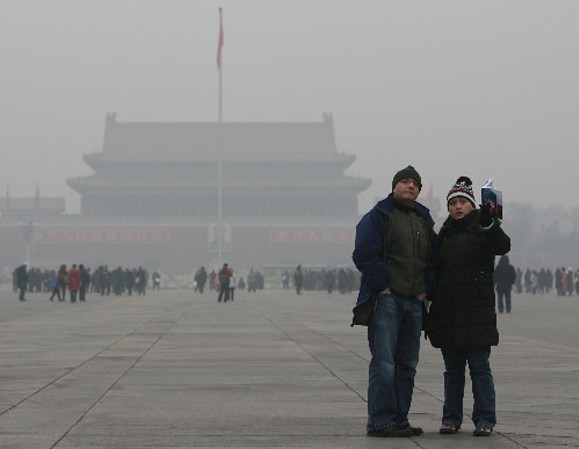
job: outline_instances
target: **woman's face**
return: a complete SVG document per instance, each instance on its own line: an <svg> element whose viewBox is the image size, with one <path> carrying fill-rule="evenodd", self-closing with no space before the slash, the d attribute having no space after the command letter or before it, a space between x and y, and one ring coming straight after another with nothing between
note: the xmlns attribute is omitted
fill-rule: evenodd
<svg viewBox="0 0 579 449"><path fill-rule="evenodd" d="M450 200L448 204L448 209L450 216L454 219L458 219L462 218L467 215L474 210L473 204L468 200L464 198L460 197L455 197Z"/></svg>

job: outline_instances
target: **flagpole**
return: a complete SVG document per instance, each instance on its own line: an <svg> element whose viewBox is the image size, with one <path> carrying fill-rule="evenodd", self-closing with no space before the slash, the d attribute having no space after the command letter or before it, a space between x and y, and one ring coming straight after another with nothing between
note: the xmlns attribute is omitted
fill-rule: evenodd
<svg viewBox="0 0 579 449"><path fill-rule="evenodd" d="M10 210L10 196L9 181L7 181L6 194L6 209L9 210Z"/></svg>
<svg viewBox="0 0 579 449"><path fill-rule="evenodd" d="M222 13L222 8L219 6L219 27L218 50L217 60L218 68L218 118L219 140L218 163L218 236L218 258L220 265L223 261L222 257L223 249L223 222L222 211L223 207L222 182L223 148L224 142L222 116L223 102L222 79L222 74L223 70L222 61L223 32Z"/></svg>

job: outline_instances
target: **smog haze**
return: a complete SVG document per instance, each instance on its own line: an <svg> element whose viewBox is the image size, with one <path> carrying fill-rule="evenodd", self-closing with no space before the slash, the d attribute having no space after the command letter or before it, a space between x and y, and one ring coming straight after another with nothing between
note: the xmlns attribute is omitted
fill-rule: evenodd
<svg viewBox="0 0 579 449"><path fill-rule="evenodd" d="M219 18L217 9L222 6L225 39L223 50L223 121L228 122L321 122L323 113L332 113L338 150L358 157L346 174L372 179L373 185L359 197L359 211L367 210L376 198L388 195L393 173L411 163L422 173L424 192L432 187L435 196L443 197L459 175L468 175L480 186L491 176L506 200L541 205L579 206L579 177L575 176L579 143L578 32L579 2L524 0L451 1L315 0L268 1L210 0L3 0L0 5L0 52L3 63L1 79L0 197L5 187L13 197L32 197L38 184L41 196L65 196L68 214L80 212L80 197L66 184L67 179L92 174L82 155L102 151L106 113L115 113L121 122L215 122L218 117L218 76L216 60Z"/></svg>

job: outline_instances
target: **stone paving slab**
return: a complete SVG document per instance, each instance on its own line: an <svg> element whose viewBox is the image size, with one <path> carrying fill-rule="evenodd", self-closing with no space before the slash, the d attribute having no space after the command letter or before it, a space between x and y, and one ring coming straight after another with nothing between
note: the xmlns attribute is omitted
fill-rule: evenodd
<svg viewBox="0 0 579 449"><path fill-rule="evenodd" d="M212 291L201 295L190 290L148 291L146 296L109 296L89 295L87 304L50 303L46 294L29 294L27 302L19 302L11 290L0 290L0 448L20 449L51 448L65 449L204 448L446 448L579 448L579 387L579 297L516 295L512 314L499 316L501 343L490 356L496 383L499 424L490 438L473 438L470 422L455 436L438 435L442 402L442 360L439 352L423 340L411 420L425 429L424 436L406 439L377 439L365 437L367 369L369 357L364 327L349 328L354 296L311 291L297 297L293 291L268 290L255 293L237 292L235 301L219 305ZM469 415L472 404L470 385L465 392L465 416Z"/></svg>

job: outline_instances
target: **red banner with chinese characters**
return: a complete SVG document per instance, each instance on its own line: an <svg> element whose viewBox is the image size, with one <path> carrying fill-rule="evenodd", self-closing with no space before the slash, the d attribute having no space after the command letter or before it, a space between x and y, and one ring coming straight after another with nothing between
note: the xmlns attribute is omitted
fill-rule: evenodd
<svg viewBox="0 0 579 449"><path fill-rule="evenodd" d="M133 228L135 227L125 228L110 227L112 228L42 228L35 230L34 240L36 244L137 244L165 244L170 242L170 230L167 228L151 227Z"/></svg>

